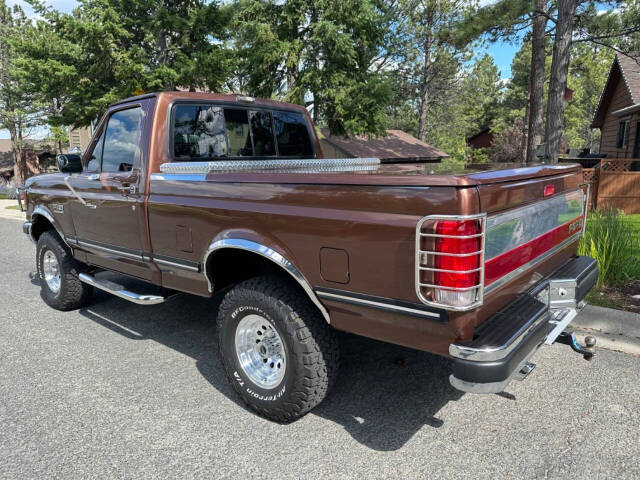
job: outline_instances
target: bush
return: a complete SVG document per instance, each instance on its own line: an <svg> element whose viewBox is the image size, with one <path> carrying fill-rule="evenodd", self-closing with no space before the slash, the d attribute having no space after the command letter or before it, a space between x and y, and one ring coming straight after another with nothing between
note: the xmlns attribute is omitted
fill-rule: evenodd
<svg viewBox="0 0 640 480"><path fill-rule="evenodd" d="M522 118L517 118L510 127L499 133L494 136L490 149L490 157L493 162L514 162L519 163L524 161L524 152L523 148L524 144L524 123Z"/></svg>
<svg viewBox="0 0 640 480"><path fill-rule="evenodd" d="M3 178L0 178L0 194L1 198L16 199L16 193L14 183L13 181L8 181Z"/></svg>
<svg viewBox="0 0 640 480"><path fill-rule="evenodd" d="M630 223L625 218L621 211L616 209L609 209L591 212L584 238L580 242L578 254L592 257L597 260L600 273L597 286L615 286L640 275L640 267L638 238L633 235Z"/></svg>

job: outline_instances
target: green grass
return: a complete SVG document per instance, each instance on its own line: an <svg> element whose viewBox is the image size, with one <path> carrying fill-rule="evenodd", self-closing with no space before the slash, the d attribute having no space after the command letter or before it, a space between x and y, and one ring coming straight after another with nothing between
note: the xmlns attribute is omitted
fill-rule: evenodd
<svg viewBox="0 0 640 480"><path fill-rule="evenodd" d="M0 199L6 199L9 197L6 194L0 193Z"/></svg>
<svg viewBox="0 0 640 480"><path fill-rule="evenodd" d="M597 287L605 286L610 287L623 284L630 280L640 278L640 215L625 215L621 212L616 210L593 211L589 215L585 237L580 241L579 254L593 257L597 260L600 271Z"/></svg>
<svg viewBox="0 0 640 480"><path fill-rule="evenodd" d="M5 209L14 210L20 210L20 209L18 205L8 205L10 206L6 206Z"/></svg>
<svg viewBox="0 0 640 480"><path fill-rule="evenodd" d="M599 289L595 288L587 295L586 300L588 304L607 308L620 309L624 309L619 303L612 299Z"/></svg>

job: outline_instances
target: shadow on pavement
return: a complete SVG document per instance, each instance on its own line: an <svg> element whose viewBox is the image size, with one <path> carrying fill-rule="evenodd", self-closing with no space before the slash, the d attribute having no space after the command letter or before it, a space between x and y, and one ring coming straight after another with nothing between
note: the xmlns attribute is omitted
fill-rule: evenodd
<svg viewBox="0 0 640 480"><path fill-rule="evenodd" d="M448 359L414 350L356 336L340 333L341 367L339 378L328 398L311 413L343 426L355 440L374 450L391 451L401 448L419 430L425 425L436 428L441 427L443 423L436 414L450 401L459 399L463 394L451 387L448 381L450 367ZM153 340L195 359L199 372L219 391L239 405L246 408L228 384L218 358L215 319L220 298L208 299L192 296L182 295L156 306L137 306L96 290L92 305L79 311L83 316L131 340Z"/></svg>

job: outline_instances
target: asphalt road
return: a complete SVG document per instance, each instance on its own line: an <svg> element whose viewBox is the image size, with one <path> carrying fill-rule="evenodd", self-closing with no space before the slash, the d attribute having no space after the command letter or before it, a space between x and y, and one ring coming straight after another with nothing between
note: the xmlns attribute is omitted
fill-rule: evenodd
<svg viewBox="0 0 640 480"><path fill-rule="evenodd" d="M272 479L355 478L531 479L546 478L640 478L640 358L604 350L589 364L564 346L545 347L536 356L537 367L527 380L510 385L506 396L461 394L448 385L448 360L416 351L346 335L342 337L343 363L339 382L326 402L298 422L282 426L259 418L242 407L225 380L218 358L214 325L215 305L212 301L185 296L155 307L140 307L102 293L95 293L95 302L85 310L63 313L48 308L39 297L39 286L28 276L34 269L34 247L22 234L20 221L0 220L0 412L0 479L25 478L268 478Z"/></svg>

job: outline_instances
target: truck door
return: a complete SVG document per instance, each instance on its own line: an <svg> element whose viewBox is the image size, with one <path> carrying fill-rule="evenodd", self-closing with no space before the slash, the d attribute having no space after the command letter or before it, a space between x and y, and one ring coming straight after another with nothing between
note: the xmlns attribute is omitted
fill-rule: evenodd
<svg viewBox="0 0 640 480"><path fill-rule="evenodd" d="M151 121L152 99L145 99L138 102L124 105L111 110L101 124L86 154L84 171L66 180L76 195L71 209L77 237L71 242L87 253L87 262L144 279L151 279L152 269L149 259L144 198L140 191L144 184L143 175L148 139L144 138L145 124Z"/></svg>

